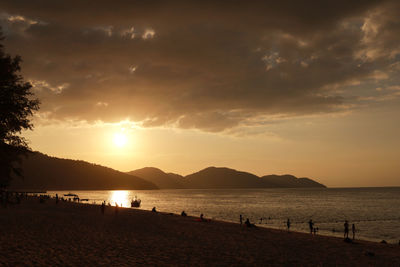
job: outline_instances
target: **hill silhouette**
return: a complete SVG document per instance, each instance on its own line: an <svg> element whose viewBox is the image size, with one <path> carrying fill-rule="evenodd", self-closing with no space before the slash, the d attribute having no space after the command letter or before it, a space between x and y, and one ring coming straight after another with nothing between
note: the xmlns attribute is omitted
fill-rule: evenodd
<svg viewBox="0 0 400 267"><path fill-rule="evenodd" d="M78 160L63 159L49 156L38 152L27 152L27 157L21 157L23 174L24 178L14 177L9 188L12 190L83 190L128 190L175 189L200 189L223 188L294 188L317 187L321 188L325 186L308 178L297 178L292 175L268 175L260 177L250 173L223 167L209 167L195 173L185 176L172 173L166 173L159 169L152 167L148 167L136 170L126 173L120 172L110 168Z"/></svg>
<svg viewBox="0 0 400 267"><path fill-rule="evenodd" d="M298 178L292 175L286 175L288 174L284 175L270 175L262 176L261 178L264 182L272 187L282 187L297 188L318 187L325 187L325 186L309 178Z"/></svg>
<svg viewBox="0 0 400 267"><path fill-rule="evenodd" d="M259 187L260 180L257 176L250 173L237 171L235 170L223 167L224 168L209 167L200 171L186 176L185 186L188 188L255 188Z"/></svg>
<svg viewBox="0 0 400 267"><path fill-rule="evenodd" d="M113 190L152 189L157 189L158 187L152 183L140 178L106 167L79 160L62 159L48 156L38 152L27 152L27 157L21 157L23 174L24 178L14 177L10 186L10 190L102 190Z"/></svg>
<svg viewBox="0 0 400 267"><path fill-rule="evenodd" d="M184 177L177 174L166 173L159 169L150 167L128 172L156 184L161 189L177 189L181 188L194 189L229 188L305 188L309 187L324 188L325 186L308 178L298 178L292 175L270 175L259 177L253 174L247 172L243 172L224 167L209 167L197 172Z"/></svg>
<svg viewBox="0 0 400 267"><path fill-rule="evenodd" d="M183 176L176 174L170 173L166 173L161 170L157 168L151 167L144 167L146 168L139 169L129 172L128 173L128 174L136 176L152 182L160 188L165 189L179 189L184 188L183 182Z"/></svg>

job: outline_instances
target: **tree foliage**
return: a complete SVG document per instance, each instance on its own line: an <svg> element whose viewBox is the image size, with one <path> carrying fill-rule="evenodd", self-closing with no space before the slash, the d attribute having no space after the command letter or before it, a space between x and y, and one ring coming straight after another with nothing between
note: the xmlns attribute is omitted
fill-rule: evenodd
<svg viewBox="0 0 400 267"><path fill-rule="evenodd" d="M13 57L4 51L4 46L0 43L0 188L6 187L9 183L11 179L12 173L21 175L20 171L16 166L20 156L28 147L26 139L19 135L24 130L31 130L33 126L31 119L33 112L39 110L39 100L35 99L31 90L32 86L29 82L25 82L20 73L21 69L20 64L22 60L20 56ZM0 30L0 42L5 39Z"/></svg>

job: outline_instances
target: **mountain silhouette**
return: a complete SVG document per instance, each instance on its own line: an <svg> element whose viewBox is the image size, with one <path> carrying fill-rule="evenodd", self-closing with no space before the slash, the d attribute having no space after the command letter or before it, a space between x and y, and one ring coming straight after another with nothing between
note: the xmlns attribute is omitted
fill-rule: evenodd
<svg viewBox="0 0 400 267"><path fill-rule="evenodd" d="M292 175L270 175L259 177L253 174L247 172L243 172L224 167L209 167L197 172L184 177L177 174L166 173L159 169L151 167L145 168L129 172L129 173L142 178L155 184L161 189L178 189L182 188L191 189L231 188L302 188L311 187L324 188L325 186L308 178L297 178Z"/></svg>
<svg viewBox="0 0 400 267"><path fill-rule="evenodd" d="M14 177L10 186L10 190L76 190L110 190L157 189L158 187L152 183L140 178L106 167L79 160L62 159L48 156L38 152L27 152L27 157L21 156L22 164L23 178L18 177Z"/></svg>
<svg viewBox="0 0 400 267"><path fill-rule="evenodd" d="M292 175L270 175L259 177L253 174L223 167L209 167L195 173L185 176L172 173L166 173L159 169L152 167L148 167L125 173L106 167L79 160L64 159L53 157L37 152L27 152L26 157L21 157L21 166L24 178L14 177L9 188L11 190L44 190L136 190L167 189L200 189L223 188L294 188L317 187L321 188L325 186L308 178L297 178Z"/></svg>
<svg viewBox="0 0 400 267"><path fill-rule="evenodd" d="M267 184L271 187L282 187L295 188L299 187L303 188L310 187L325 187L325 186L309 178L298 178L292 175L285 174L287 175L269 175L263 176L260 178L264 181L263 182Z"/></svg>
<svg viewBox="0 0 400 267"><path fill-rule="evenodd" d="M151 167L144 167L146 168L138 169L127 173L144 179L153 183L159 187L159 188L166 189L179 189L184 188L184 185L183 176L176 174L170 173L166 173L161 170L157 168Z"/></svg>
<svg viewBox="0 0 400 267"><path fill-rule="evenodd" d="M209 167L200 171L186 176L185 179L185 186L188 188L255 188L260 187L260 180L257 176L250 173L237 171L235 170L223 167L223 168Z"/></svg>

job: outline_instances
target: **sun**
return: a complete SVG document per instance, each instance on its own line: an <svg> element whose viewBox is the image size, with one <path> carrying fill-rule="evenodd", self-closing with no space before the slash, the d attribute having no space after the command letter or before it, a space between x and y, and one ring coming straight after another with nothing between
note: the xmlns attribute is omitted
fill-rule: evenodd
<svg viewBox="0 0 400 267"><path fill-rule="evenodd" d="M115 133L114 136L113 140L114 144L118 147L124 147L127 143L127 138L126 134L122 133Z"/></svg>

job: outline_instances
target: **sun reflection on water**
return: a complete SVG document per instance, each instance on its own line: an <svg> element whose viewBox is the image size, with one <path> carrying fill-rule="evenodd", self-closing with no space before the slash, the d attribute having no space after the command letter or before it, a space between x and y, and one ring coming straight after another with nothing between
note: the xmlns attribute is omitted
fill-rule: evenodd
<svg viewBox="0 0 400 267"><path fill-rule="evenodd" d="M123 190L115 190L117 191L112 191L111 194L109 202L113 205L119 204L117 205L124 207L128 207L130 206L129 191Z"/></svg>

